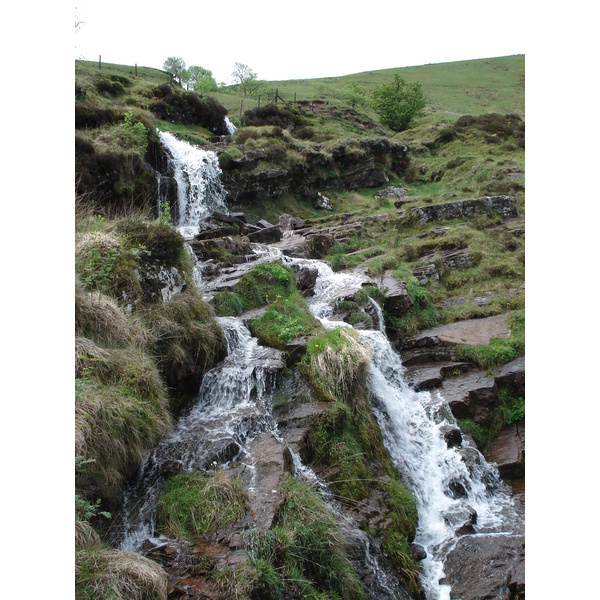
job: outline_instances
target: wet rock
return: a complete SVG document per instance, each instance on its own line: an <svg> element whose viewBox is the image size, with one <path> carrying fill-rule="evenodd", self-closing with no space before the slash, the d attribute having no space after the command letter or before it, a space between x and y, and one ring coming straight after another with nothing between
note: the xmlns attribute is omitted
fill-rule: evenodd
<svg viewBox="0 0 600 600"><path fill-rule="evenodd" d="M282 214L279 218L278 224L280 228L284 231L295 230L304 228L305 224L304 220L299 217L293 217L288 214Z"/></svg>
<svg viewBox="0 0 600 600"><path fill-rule="evenodd" d="M494 378L486 375L484 371L477 370L467 373L461 376L443 380L440 392L456 419L470 418L480 425L485 425L491 417L497 401L497 386Z"/></svg>
<svg viewBox="0 0 600 600"><path fill-rule="evenodd" d="M283 233L280 227L277 224L276 226L266 227L259 230L249 233L247 237L251 242L268 243L277 242L281 240Z"/></svg>
<svg viewBox="0 0 600 600"><path fill-rule="evenodd" d="M477 523L477 513L475 509L467 505L454 512L450 512L444 515L444 519L447 524L454 528L456 535L459 536L471 534L475 533L474 525Z"/></svg>
<svg viewBox="0 0 600 600"><path fill-rule="evenodd" d="M524 580L523 576L525 555L524 538L520 535L510 535L502 536L481 534L476 536L464 536L459 539L454 549L448 553L444 568L446 576L442 582L451 586L451 597L463 600L505 600L510 597L510 584L524 595Z"/></svg>
<svg viewBox="0 0 600 600"><path fill-rule="evenodd" d="M303 293L303 295L310 295L314 292L314 288L318 277L318 268L303 267L296 273L296 284L299 291Z"/></svg>
<svg viewBox="0 0 600 600"><path fill-rule="evenodd" d="M521 420L510 425L501 431L499 435L490 443L490 447L486 457L491 462L495 462L498 468L500 475L503 479L519 479L525 477L525 421Z"/></svg>
<svg viewBox="0 0 600 600"><path fill-rule="evenodd" d="M502 366L494 373L494 377L498 386L507 387L515 397L525 397L525 357L522 356Z"/></svg>
<svg viewBox="0 0 600 600"><path fill-rule="evenodd" d="M296 258L309 258L311 250L306 237L296 235L283 238L278 242L273 245L277 248L286 256Z"/></svg>
<svg viewBox="0 0 600 600"><path fill-rule="evenodd" d="M379 287L387 296L384 308L387 313L392 316L403 316L412 307L414 303L410 295L407 290L405 283L397 279L387 270L383 275L375 279Z"/></svg>
<svg viewBox="0 0 600 600"><path fill-rule="evenodd" d="M462 436L459 428L455 426L451 425L445 425L440 428L446 442L448 448L456 447L461 445L462 441Z"/></svg>
<svg viewBox="0 0 600 600"><path fill-rule="evenodd" d="M414 543L411 546L410 550L413 557L416 561L420 561L424 560L427 556L427 552L425 551L424 547L418 544Z"/></svg>
<svg viewBox="0 0 600 600"><path fill-rule="evenodd" d="M429 364L422 362L408 366L404 363L406 367L406 378L415 390L420 391L439 387L444 379L449 374L454 375L458 375L468 370L469 364L462 362L436 362L429 363Z"/></svg>

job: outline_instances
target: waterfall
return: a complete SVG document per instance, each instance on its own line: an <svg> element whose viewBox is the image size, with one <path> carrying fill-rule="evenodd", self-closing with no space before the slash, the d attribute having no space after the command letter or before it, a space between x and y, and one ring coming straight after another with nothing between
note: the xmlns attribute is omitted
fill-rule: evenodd
<svg viewBox="0 0 600 600"><path fill-rule="evenodd" d="M380 321L379 330L358 331L362 341L371 348L373 354L368 376L368 384L372 409L384 437L384 443L393 461L415 496L418 510L418 529L415 541L427 551L427 558L421 562L421 578L428 600L450 600L450 587L442 584L444 559L458 539L457 529L466 522L476 519L475 533L509 534L522 528L522 518L515 509L513 501L499 478L496 468L488 464L476 448L464 439L462 445L475 459L469 468L462 459L459 448L448 448L444 435L444 428L457 426L440 393L416 392L406 383L400 356L393 350ZM330 319L337 299L349 296L361 287L363 281L354 274L335 273L321 261L287 258L282 260L290 265L307 266L320 270L314 296L307 301L314 316L320 319L325 328L350 325Z"/></svg>
<svg viewBox="0 0 600 600"><path fill-rule="evenodd" d="M156 503L164 485L165 477L175 472L206 469L215 463L220 465L232 459L255 434L272 425L270 393L274 386L277 372L284 368L281 351L259 346L240 319L224 317L218 320L225 333L228 354L224 361L205 374L198 394L190 411L179 420L171 434L144 459L140 474L130 488L125 491L120 547L124 550L137 550L145 539L154 537Z"/></svg>
<svg viewBox="0 0 600 600"><path fill-rule="evenodd" d="M199 232L199 221L210 216L214 210L227 213L227 208L225 204L226 193L220 179L221 171L216 153L212 151L205 150L178 139L170 133L161 131L159 134L162 146L168 158L169 166L173 171L177 186L178 207L177 212L176 227L186 239L191 239ZM162 180L159 176L159 187Z"/></svg>
<svg viewBox="0 0 600 600"><path fill-rule="evenodd" d="M402 362L386 338L382 312L374 299L369 298L377 316L377 330L359 331L360 338L372 351L368 382L372 410L382 432L386 449L417 501L418 527L415 542L424 547L427 556L421 563L421 578L428 600L450 600L450 587L440 583L444 576L444 560L459 538L458 528L469 520L475 533L506 534L523 525L496 471L466 439L463 444L476 459L468 465L463 461L460 448L448 448L443 431L457 425L439 393L416 392L405 382ZM154 510L166 479L175 472L209 468L214 463L222 465L244 454L246 445L259 433L268 431L281 441L271 411L277 373L285 367L281 351L260 346L239 318L219 318L227 340L228 354L224 361L205 374L197 397L167 438L145 457L138 479L125 491L121 548L127 550L139 549L144 540L155 536ZM178 187L177 229L188 239L197 234L201 220L210 216L214 210L228 213L216 154L178 140L168 132L159 133ZM287 265L317 268L318 276L313 296L307 299L312 314L328 329L351 325L335 320L335 304L357 292L365 283L360 276L350 273L336 273L322 261L284 257L276 248L252 245L257 261L280 260ZM297 472L318 483L316 475L292 452ZM211 285L202 280L197 259L194 263L194 281L205 292ZM226 125L231 135L236 128L226 118ZM366 554L376 572L376 558ZM380 586L383 591L387 586L382 575Z"/></svg>
<svg viewBox="0 0 600 600"><path fill-rule="evenodd" d="M225 121L225 127L228 132L230 136L234 134L237 129L233 123L229 120L228 116L225 116L224 123Z"/></svg>

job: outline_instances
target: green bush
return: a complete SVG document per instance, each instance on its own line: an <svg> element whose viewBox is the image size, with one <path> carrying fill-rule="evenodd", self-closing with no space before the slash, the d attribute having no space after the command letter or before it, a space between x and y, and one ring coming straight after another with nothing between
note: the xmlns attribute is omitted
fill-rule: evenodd
<svg viewBox="0 0 600 600"><path fill-rule="evenodd" d="M156 516L156 527L159 532L182 539L189 539L198 534L205 535L236 521L243 517L247 508L248 496L237 480L232 479L219 471L211 475L198 472L178 474L167 482L165 490L158 502Z"/></svg>
<svg viewBox="0 0 600 600"><path fill-rule="evenodd" d="M393 81L389 84L381 86L373 91L372 105L383 123L395 131L401 132L409 128L417 116L421 115L426 103L420 83L408 83L399 75L395 73Z"/></svg>

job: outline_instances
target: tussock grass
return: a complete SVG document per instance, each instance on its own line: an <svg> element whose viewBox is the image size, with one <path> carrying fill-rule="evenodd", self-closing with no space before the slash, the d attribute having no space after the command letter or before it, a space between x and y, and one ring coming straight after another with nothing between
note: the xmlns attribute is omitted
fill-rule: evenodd
<svg viewBox="0 0 600 600"><path fill-rule="evenodd" d="M182 539L189 539L198 534L205 535L236 521L243 517L247 508L248 496L237 480L229 477L222 470L211 475L197 472L179 474L167 482L165 491L158 503L156 517L158 531Z"/></svg>
<svg viewBox="0 0 600 600"><path fill-rule="evenodd" d="M122 552L94 545L77 551L75 560L76 599L81 600L92 598L109 598L117 600L167 600L167 576L164 570L156 563L138 554Z"/></svg>
<svg viewBox="0 0 600 600"><path fill-rule="evenodd" d="M307 352L301 362L301 366L311 382L321 396L326 399L333 402L337 399L343 400L353 407L356 391L364 387L370 356L369 349L361 343L356 332L350 328L344 327L332 330L325 335L311 339L308 345Z"/></svg>
<svg viewBox="0 0 600 600"><path fill-rule="evenodd" d="M183 392L193 392L197 391L202 373L225 355L225 342L222 330L215 319L212 307L202 300L201 294L195 287L190 287L167 303L147 305L140 309L139 313L147 325L149 336L149 349L155 359L160 370L169 386Z"/></svg>
<svg viewBox="0 0 600 600"><path fill-rule="evenodd" d="M88 350L78 354L78 369L76 382L75 429L75 454L86 459L95 459L77 479L77 487L85 491L90 498L101 497L113 502L118 495L120 484L129 473L140 464L145 451L158 443L171 428L171 416L168 410L168 398L166 388L153 361L137 348L115 349L100 351L89 342L78 341L80 350Z"/></svg>
<svg viewBox="0 0 600 600"><path fill-rule="evenodd" d="M101 344L109 346L144 345L147 337L147 332L140 322L127 317L114 298L100 292L85 292L81 285L76 285L75 298L75 329L76 335L90 338Z"/></svg>
<svg viewBox="0 0 600 600"><path fill-rule="evenodd" d="M87 521L75 520L75 546L77 550L88 546L100 545L101 541L100 537L90 524Z"/></svg>

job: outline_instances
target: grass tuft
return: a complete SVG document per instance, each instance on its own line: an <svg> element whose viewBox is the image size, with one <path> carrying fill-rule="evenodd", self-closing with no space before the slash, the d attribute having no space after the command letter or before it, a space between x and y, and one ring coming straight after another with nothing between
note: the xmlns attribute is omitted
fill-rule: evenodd
<svg viewBox="0 0 600 600"><path fill-rule="evenodd" d="M238 481L229 477L220 470L211 475L197 472L179 474L167 482L165 491L159 500L156 514L157 530L164 534L183 539L190 539L195 535L206 535L242 518L246 512L248 497Z"/></svg>

